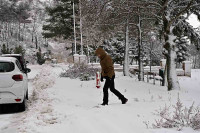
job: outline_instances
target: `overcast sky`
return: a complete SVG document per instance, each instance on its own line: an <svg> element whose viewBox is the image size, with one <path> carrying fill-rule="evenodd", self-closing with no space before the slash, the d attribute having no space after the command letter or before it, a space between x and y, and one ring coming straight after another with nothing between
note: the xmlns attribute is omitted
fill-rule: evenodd
<svg viewBox="0 0 200 133"><path fill-rule="evenodd" d="M200 22L197 20L197 16L193 14L189 17L189 18L188 22L192 24L190 25L193 25L194 28L196 28L200 26Z"/></svg>

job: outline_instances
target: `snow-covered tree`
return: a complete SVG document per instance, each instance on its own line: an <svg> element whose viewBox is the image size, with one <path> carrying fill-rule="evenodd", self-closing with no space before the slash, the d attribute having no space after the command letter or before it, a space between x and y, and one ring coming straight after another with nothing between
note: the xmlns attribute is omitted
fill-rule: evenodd
<svg viewBox="0 0 200 133"><path fill-rule="evenodd" d="M24 32L23 32L25 27L26 19L28 19L30 15L29 16L30 7L29 3L25 1L9 1L5 0L0 2L0 23L1 31L0 36L1 34L0 39L5 42L9 42L13 37L17 39L15 40L22 41L23 41Z"/></svg>
<svg viewBox="0 0 200 133"><path fill-rule="evenodd" d="M159 41L157 34L158 34L155 30L154 32L150 32L146 37L144 40L147 40L143 42L144 52L142 53L146 53L142 56L147 59L147 63L150 67L150 72L151 70L151 66L156 65L160 65L160 61L163 57L162 51L163 47L162 49L162 44L160 40Z"/></svg>
<svg viewBox="0 0 200 133"><path fill-rule="evenodd" d="M199 69L200 67L200 50L197 50L195 46L191 45L189 47L189 54L191 55L190 58L190 59L192 63L192 68L195 69Z"/></svg>
<svg viewBox="0 0 200 133"><path fill-rule="evenodd" d="M152 8L147 6L149 4L143 1L137 1L136 10L136 15L135 15L137 19L136 18L136 22L135 26L137 27L138 31L138 36L137 34L138 42L138 55L139 71L139 75L138 77L139 81L145 80L144 79L144 73L143 64L145 51L144 46L144 44L143 44L145 40L148 36L148 33L154 31L155 16L151 15L157 11ZM150 12L152 13L149 13Z"/></svg>
<svg viewBox="0 0 200 133"><path fill-rule="evenodd" d="M177 57L176 59L177 65L181 65L179 64L181 63L189 58L189 48L188 50L189 46L189 39L188 41L187 37L181 36L182 37L178 37L175 39L176 47L177 47L176 51Z"/></svg>
<svg viewBox="0 0 200 133"><path fill-rule="evenodd" d="M90 7L86 10L91 14L85 16L85 21L84 21L87 28L86 30L88 35L90 36L88 40L93 39L94 39L94 44L102 45L102 44L105 39L109 39L112 38L117 31L123 31L124 36L126 32L125 43L125 51L123 51L125 56L124 57L124 63L126 67L124 67L124 75L127 76L129 75L129 68L128 70L129 64L128 58L129 50L129 44L130 46L129 40L129 36L130 32L129 28L131 20L129 20L129 16L130 6L126 6L132 3L128 0L123 2L118 0L117 1L109 0L104 0L98 1L100 0L93 0L95 1L90 1L85 3L89 3L85 6ZM83 11L83 15L84 13L86 11Z"/></svg>
<svg viewBox="0 0 200 133"><path fill-rule="evenodd" d="M176 73L176 67L175 63L176 55L176 45L174 41L178 35L180 35L178 31L182 30L182 34L190 39L193 45L195 41L196 46L200 44L200 39L199 35L195 33L194 29L185 21L189 16L189 15L193 13L199 16L200 16L200 1L198 0L149 0L149 6L158 10L157 14L154 14L157 18L159 20L157 24L161 25L163 36L164 34L165 45L164 43L165 52L165 56L167 60L167 68L166 73L167 71L168 90L171 90L180 89L180 88Z"/></svg>
<svg viewBox="0 0 200 133"><path fill-rule="evenodd" d="M110 54L112 58L114 63L120 64L122 65L123 60L124 62L124 55L125 45L124 36L123 34L119 32L120 33L118 33L112 38L108 39L107 38L104 42L102 46L105 51L108 52L109 56Z"/></svg>
<svg viewBox="0 0 200 133"><path fill-rule="evenodd" d="M113 33L115 30L124 32L125 36L124 40L125 40L124 61L124 67L123 72L125 76L129 76L129 66L130 40L133 38L137 38L138 44L138 49L139 65L139 80L143 80L143 68L142 53L143 45L142 47L143 38L147 32L153 29L152 27L153 27L154 16L149 13L155 11L151 10L153 8L146 8L147 3L146 5L145 1L134 0L130 0L122 1L118 0L112 1L113 0L104 2L102 2L106 4L101 8L106 10L106 15L102 16L105 17L100 21L98 21L100 26L105 30L109 29L113 29ZM100 13L103 14L105 13Z"/></svg>

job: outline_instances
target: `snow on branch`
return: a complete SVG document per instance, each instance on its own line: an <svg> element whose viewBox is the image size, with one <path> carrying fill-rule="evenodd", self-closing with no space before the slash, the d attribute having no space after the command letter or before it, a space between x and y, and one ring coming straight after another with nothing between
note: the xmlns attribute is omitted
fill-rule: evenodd
<svg viewBox="0 0 200 133"><path fill-rule="evenodd" d="M200 48L200 36L195 30L188 22L184 21L180 21L176 27L177 28L183 30L183 34L186 36L188 36L189 40L190 38L191 43L197 46L197 48Z"/></svg>

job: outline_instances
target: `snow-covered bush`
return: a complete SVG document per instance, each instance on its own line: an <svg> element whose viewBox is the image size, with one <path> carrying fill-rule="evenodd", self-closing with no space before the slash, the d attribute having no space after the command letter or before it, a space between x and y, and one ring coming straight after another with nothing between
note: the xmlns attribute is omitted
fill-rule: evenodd
<svg viewBox="0 0 200 133"><path fill-rule="evenodd" d="M92 78L90 78L90 74L88 73L84 73L79 76L81 77L79 77L81 81L88 81Z"/></svg>
<svg viewBox="0 0 200 133"><path fill-rule="evenodd" d="M69 68L67 71L66 69L64 73L63 71L60 75L60 77L68 77L72 79L74 79L78 78L82 81L84 81L93 80L95 76L97 71L99 70L95 68L91 68L84 64L75 64L74 66L70 67Z"/></svg>
<svg viewBox="0 0 200 133"><path fill-rule="evenodd" d="M155 124L153 124L153 127L156 128L177 128L177 130L182 130L183 127L190 127L196 130L200 129L200 108L198 107L194 107L194 103L188 108L183 106L183 104L180 100L179 96L176 105L171 106L173 107L173 108L165 106L164 108L158 111L157 110L157 115L161 117L160 119L156 120ZM173 109L173 112L169 111L172 109Z"/></svg>

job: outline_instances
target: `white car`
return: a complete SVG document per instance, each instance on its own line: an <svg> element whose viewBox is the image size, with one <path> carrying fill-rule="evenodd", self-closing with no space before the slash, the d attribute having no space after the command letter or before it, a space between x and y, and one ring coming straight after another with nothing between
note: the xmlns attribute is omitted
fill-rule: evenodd
<svg viewBox="0 0 200 133"><path fill-rule="evenodd" d="M0 105L3 104L16 104L19 108L20 111L25 111L26 107L26 100L28 100L28 84L27 73L31 70L27 68L23 69L18 59L17 59L13 57L0 57Z"/></svg>

